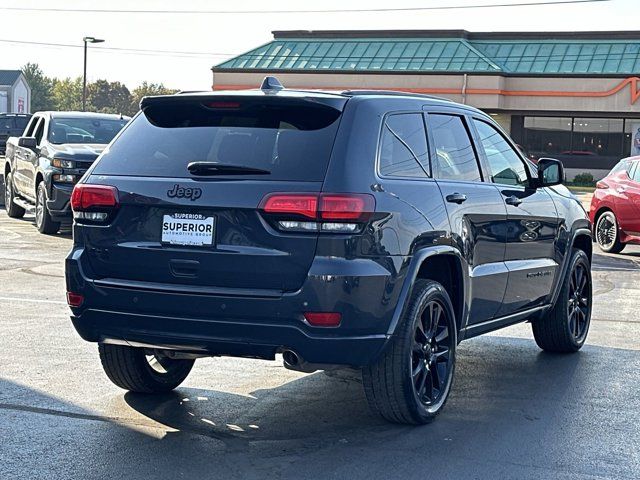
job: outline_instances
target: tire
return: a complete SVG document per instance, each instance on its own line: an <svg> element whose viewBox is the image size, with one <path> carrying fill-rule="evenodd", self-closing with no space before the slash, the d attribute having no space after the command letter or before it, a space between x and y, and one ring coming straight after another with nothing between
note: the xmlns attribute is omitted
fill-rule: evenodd
<svg viewBox="0 0 640 480"><path fill-rule="evenodd" d="M457 329L454 312L448 293L442 285L434 281L421 279L416 281L396 333L392 338L385 352L375 363L363 369L363 383L368 404L373 411L391 422L407 424L425 424L431 422L443 408L447 400L451 389L455 367L455 357L457 342ZM432 328L432 318L438 318L436 329ZM424 391L419 387L424 384Z"/></svg>
<svg viewBox="0 0 640 480"><path fill-rule="evenodd" d="M9 217L14 218L22 218L25 214L25 209L21 207L14 203L14 198L13 177L10 171L5 177L5 191L4 198L5 208Z"/></svg>
<svg viewBox="0 0 640 480"><path fill-rule="evenodd" d="M581 250L573 249L568 270L563 282L559 296L554 307L543 316L532 322L533 335L538 346L547 352L568 353L577 352L583 345L586 339L590 324L592 305L592 289L590 263L586 253ZM583 286L577 290L574 285Z"/></svg>
<svg viewBox="0 0 640 480"><path fill-rule="evenodd" d="M119 387L132 392L143 393L159 393L171 391L181 384L189 374L196 360L177 360L162 356L157 353L151 355L146 349L119 345L105 344L99 344L99 353L104 371L112 382Z"/></svg>
<svg viewBox="0 0 640 480"><path fill-rule="evenodd" d="M619 241L620 232L616 216L612 211L608 210L602 213L598 218L594 229L596 240L601 250L608 253L619 253L625 248L625 244Z"/></svg>
<svg viewBox="0 0 640 480"><path fill-rule="evenodd" d="M35 220L36 226L39 232L45 234L53 234L57 233L60 227L60 223L52 220L50 213L46 204L47 197L45 181L41 181L37 186L36 203Z"/></svg>

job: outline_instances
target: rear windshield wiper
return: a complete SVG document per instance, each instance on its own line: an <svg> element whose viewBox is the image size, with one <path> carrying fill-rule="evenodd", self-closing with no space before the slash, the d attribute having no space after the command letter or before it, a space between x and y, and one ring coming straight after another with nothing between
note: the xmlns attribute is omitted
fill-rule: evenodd
<svg viewBox="0 0 640 480"><path fill-rule="evenodd" d="M200 161L202 162L190 162L187 167L190 173L196 175L261 175L270 174L271 171L257 168L238 165L224 164L213 162Z"/></svg>

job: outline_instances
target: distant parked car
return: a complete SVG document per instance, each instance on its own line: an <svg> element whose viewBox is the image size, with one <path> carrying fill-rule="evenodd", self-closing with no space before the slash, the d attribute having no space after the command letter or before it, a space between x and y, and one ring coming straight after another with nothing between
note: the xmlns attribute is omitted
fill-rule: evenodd
<svg viewBox="0 0 640 480"><path fill-rule="evenodd" d="M70 197L74 185L108 144L129 120L129 117L105 114L73 112L40 112L33 115L20 138L12 137L7 141L6 160L4 164L5 192L5 207L10 217L18 218L23 216L27 210L35 209L35 223L41 233L56 233L63 221L71 221Z"/></svg>
<svg viewBox="0 0 640 480"><path fill-rule="evenodd" d="M5 155L6 143L9 137L21 135L29 121L32 115L28 114L4 113L0 113L0 155Z"/></svg>
<svg viewBox="0 0 640 480"><path fill-rule="evenodd" d="M591 202L590 211L590 218L594 227L594 235L598 244L603 251L613 253L620 253L628 243L640 243L640 156L624 158L610 171L608 175L597 183L595 192Z"/></svg>

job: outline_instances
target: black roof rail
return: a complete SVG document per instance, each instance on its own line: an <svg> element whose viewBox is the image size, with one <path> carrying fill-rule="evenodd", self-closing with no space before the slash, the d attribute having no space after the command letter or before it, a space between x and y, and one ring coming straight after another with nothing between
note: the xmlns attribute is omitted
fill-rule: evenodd
<svg viewBox="0 0 640 480"><path fill-rule="evenodd" d="M424 94L392 90L347 90L340 93L346 96L361 96L374 95L397 96L401 96L416 97L455 103L454 101L443 97L436 96Z"/></svg>

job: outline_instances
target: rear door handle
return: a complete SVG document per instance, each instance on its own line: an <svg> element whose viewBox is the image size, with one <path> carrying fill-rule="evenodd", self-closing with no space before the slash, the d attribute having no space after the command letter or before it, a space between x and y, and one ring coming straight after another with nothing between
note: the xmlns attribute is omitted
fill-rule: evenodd
<svg viewBox="0 0 640 480"><path fill-rule="evenodd" d="M506 198L505 201L506 204L514 206L518 206L523 202L522 199L521 199L514 195L513 195Z"/></svg>
<svg viewBox="0 0 640 480"><path fill-rule="evenodd" d="M459 193L454 193L446 196L446 201L452 203L461 204L467 200L467 196L463 194Z"/></svg>
<svg viewBox="0 0 640 480"><path fill-rule="evenodd" d="M620 186L616 188L617 192L620 193L624 193L626 191L626 187L622 186Z"/></svg>

